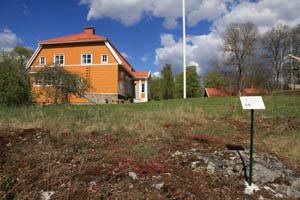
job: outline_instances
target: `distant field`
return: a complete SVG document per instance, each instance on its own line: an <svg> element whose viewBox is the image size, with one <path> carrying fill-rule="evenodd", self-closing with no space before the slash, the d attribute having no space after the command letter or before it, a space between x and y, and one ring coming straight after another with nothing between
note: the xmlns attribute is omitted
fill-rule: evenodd
<svg viewBox="0 0 300 200"><path fill-rule="evenodd" d="M44 107L26 107L16 108L0 107L0 199L1 191L12 192L20 198L28 199L21 195L27 194L29 199L38 194L42 190L55 190L58 199L67 199L73 197L77 199L84 199L88 194L93 199L98 199L99 195L89 193L89 185L85 185L83 190L81 184L92 181L91 175L97 176L115 165L120 165L125 163L129 170L151 160L163 161L176 151L191 148L191 142L185 138L197 136L208 138L212 137L222 144L234 144L249 147L250 125L250 111L242 110L239 97L221 97L219 98L195 98L183 100L182 99L133 104L105 105L52 105ZM263 96L266 107L265 111L255 111L255 151L267 152L276 155L300 174L300 96L291 95L275 96ZM109 179L104 181L100 193L105 198L108 182L112 184L124 184L121 188L127 188L130 194L143 199L144 189L136 190L131 194L128 183L121 182L115 183ZM112 192L113 197L120 198L124 197ZM158 199L160 194L156 194L149 199ZM16 177L23 181L16 183ZM68 186L69 190L64 189Z"/></svg>

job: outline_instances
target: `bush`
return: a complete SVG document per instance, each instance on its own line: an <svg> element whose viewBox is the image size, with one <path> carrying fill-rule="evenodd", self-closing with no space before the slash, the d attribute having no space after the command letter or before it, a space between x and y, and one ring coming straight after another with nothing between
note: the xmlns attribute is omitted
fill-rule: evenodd
<svg viewBox="0 0 300 200"><path fill-rule="evenodd" d="M26 105L31 103L32 98L31 97L31 91L30 80L29 76L26 72L22 71L21 71L7 63L0 63L0 104L10 106Z"/></svg>

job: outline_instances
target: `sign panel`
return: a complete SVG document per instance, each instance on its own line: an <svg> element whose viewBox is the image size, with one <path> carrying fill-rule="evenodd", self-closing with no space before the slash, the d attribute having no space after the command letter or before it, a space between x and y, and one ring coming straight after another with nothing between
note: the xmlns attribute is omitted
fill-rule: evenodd
<svg viewBox="0 0 300 200"><path fill-rule="evenodd" d="M255 109L253 110L260 109L265 109L265 106L263 100L261 96L241 96L240 98L242 106L244 110Z"/></svg>

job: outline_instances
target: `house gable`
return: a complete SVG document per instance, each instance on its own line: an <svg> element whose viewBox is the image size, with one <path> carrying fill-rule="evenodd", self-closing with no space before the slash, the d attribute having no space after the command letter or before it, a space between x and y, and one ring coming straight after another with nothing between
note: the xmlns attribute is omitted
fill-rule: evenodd
<svg viewBox="0 0 300 200"><path fill-rule="evenodd" d="M82 54L92 54L92 65L118 65L118 61L115 58L110 50L109 50L104 42L91 42L89 43L76 43L58 44L54 44L42 45L40 50L35 57L32 62L31 66L38 66L40 65L39 61L41 57L45 57L47 62L45 63L48 65L54 64L54 55L60 54L64 55L64 60L65 58L64 65L67 66L76 66L81 65ZM101 61L101 55L108 55L108 63L102 63Z"/></svg>

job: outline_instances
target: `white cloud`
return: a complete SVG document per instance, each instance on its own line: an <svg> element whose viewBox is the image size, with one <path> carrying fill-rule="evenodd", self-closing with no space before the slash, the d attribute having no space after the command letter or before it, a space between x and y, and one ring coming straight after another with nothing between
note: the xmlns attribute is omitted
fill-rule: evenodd
<svg viewBox="0 0 300 200"><path fill-rule="evenodd" d="M145 62L148 61L148 55L147 54L145 55L141 58L141 61Z"/></svg>
<svg viewBox="0 0 300 200"><path fill-rule="evenodd" d="M159 72L156 72L152 73L152 77L155 78L160 78L161 76L161 72L157 71Z"/></svg>
<svg viewBox="0 0 300 200"><path fill-rule="evenodd" d="M221 53L217 50L221 43L221 39L213 33L211 33L207 35L195 36L188 36L187 39L188 43L187 44L187 65L193 65L197 67L199 74L203 74L208 70L211 60L219 57ZM171 64L172 70L175 74L183 70L183 44L181 39L175 42L173 35L167 34L161 34L161 41L162 47L157 49L156 50L155 65L162 67L166 64Z"/></svg>
<svg viewBox="0 0 300 200"><path fill-rule="evenodd" d="M18 43L22 43L22 40L17 37L15 33L14 33L10 30L5 28L4 30L3 28L3 32L0 33L0 51L11 51L17 44Z"/></svg>
<svg viewBox="0 0 300 200"><path fill-rule="evenodd" d="M187 36L187 65L196 65L200 75L206 72L212 67L211 65L212 61L221 57L221 52L218 50L222 42L220 35L229 23L244 23L251 21L258 26L260 33L264 33L278 23L283 23L294 26L300 23L300 15L298 14L300 9L300 5L299 1L289 0L284 1L280 0L263 0L256 2L250 2L249 0L233 1L231 2L227 1L227 8L222 4L217 5L218 1L213 0L210 2L203 2L202 8L195 8L194 11L190 11L188 22L191 27L193 25L202 19L213 20L213 24L211 28L211 33L206 35L192 36ZM173 35L169 34L161 34L161 47L156 49L155 65L156 65L162 68L167 63L172 65L173 72L177 73L182 71L183 66L182 43L182 38L175 40ZM217 11L210 13L204 13L214 7ZM207 9L202 12L196 12L206 7ZM190 1L191 5L194 1Z"/></svg>
<svg viewBox="0 0 300 200"><path fill-rule="evenodd" d="M284 23L293 26L300 23L300 14L299 16L300 5L299 0L259 0L255 1L251 0L186 0L186 7L187 25L190 27L195 26L202 20L210 21L214 24L210 27L211 33L204 35L189 36L187 39L188 43L187 48L187 63L198 66L198 72L202 74L209 69L211 60L220 56L219 47L221 43L220 35L229 23L244 23L250 21L254 23L258 26L260 33L265 32L278 23ZM81 0L81 4L85 4L89 6L89 11L87 16L87 20L96 19L108 18L119 21L127 26L134 25L141 21L145 17L156 17L164 19L163 26L168 29L175 29L181 21L182 13L182 0L89 0ZM166 63L170 63L175 73L182 71L182 39L170 34L161 34L161 47L156 49L155 64L162 68Z"/></svg>
<svg viewBox="0 0 300 200"><path fill-rule="evenodd" d="M108 18L119 21L125 25L128 26L134 25L140 21L144 16L149 16L160 17L164 19L163 26L168 29L172 29L176 28L178 24L177 20L182 17L182 0L113 0L81 0L79 4L87 4L89 7L89 11L87 16L87 20L94 19ZM189 26L194 26L201 20L205 19L212 20L225 12L226 12L226 3L232 0L187 0L186 3L186 13Z"/></svg>
<svg viewBox="0 0 300 200"><path fill-rule="evenodd" d="M121 55L126 59L132 59L132 57L127 54L123 52L121 52Z"/></svg>
<svg viewBox="0 0 300 200"><path fill-rule="evenodd" d="M298 14L300 9L300 5L299 1L291 0L260 0L262 1L255 2L243 1L239 4L234 5L229 13L228 11L227 14L218 18L214 23L214 27L218 32L222 32L228 24L233 23L245 23L250 21L257 25L259 29L260 33L264 33L279 22L287 24L293 26L300 23L300 15Z"/></svg>

